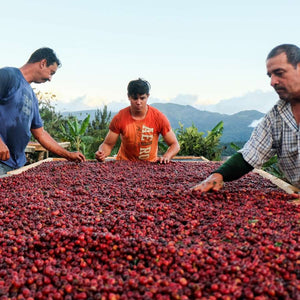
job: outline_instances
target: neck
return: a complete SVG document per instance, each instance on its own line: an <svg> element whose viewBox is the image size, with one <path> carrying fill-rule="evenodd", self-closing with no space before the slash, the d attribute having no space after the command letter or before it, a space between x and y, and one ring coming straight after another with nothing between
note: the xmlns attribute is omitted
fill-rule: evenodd
<svg viewBox="0 0 300 300"><path fill-rule="evenodd" d="M33 82L33 79L31 75L32 73L32 69L30 65L28 64L26 64L20 68L20 70L22 74L25 79L29 84Z"/></svg>
<svg viewBox="0 0 300 300"><path fill-rule="evenodd" d="M132 109L132 107L130 107L130 112L133 119L137 120L141 120L145 118L148 111L148 105L147 105L145 110L137 111Z"/></svg>

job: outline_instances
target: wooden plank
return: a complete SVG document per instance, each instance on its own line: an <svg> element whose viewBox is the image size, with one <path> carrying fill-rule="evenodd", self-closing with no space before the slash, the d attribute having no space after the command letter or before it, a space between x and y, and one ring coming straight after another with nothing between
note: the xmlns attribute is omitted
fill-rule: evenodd
<svg viewBox="0 0 300 300"><path fill-rule="evenodd" d="M43 147L40 143L36 142L29 142L26 147L25 149L25 153L30 153L39 152L38 155L37 160L39 161L44 160L44 159L49 157L49 151ZM60 146L66 149L70 147L70 142L62 142L58 143Z"/></svg>
<svg viewBox="0 0 300 300"><path fill-rule="evenodd" d="M20 168L9 172L6 174L11 175L16 175L21 173L25 171L35 167L45 162L48 162L53 160L52 158L48 158L37 162Z"/></svg>
<svg viewBox="0 0 300 300"><path fill-rule="evenodd" d="M277 186L289 194L299 194L299 198L294 200L291 200L290 202L296 205L300 205L300 189L278 178L260 169L254 169L253 172L258 174L264 178L268 179Z"/></svg>
<svg viewBox="0 0 300 300"><path fill-rule="evenodd" d="M177 160L186 161L184 160L191 161L209 161L208 159L203 156L176 156L171 159L173 160Z"/></svg>
<svg viewBox="0 0 300 300"><path fill-rule="evenodd" d="M25 153L34 153L35 152L35 148L36 147L32 146L27 145L25 149Z"/></svg>
<svg viewBox="0 0 300 300"><path fill-rule="evenodd" d="M34 147L35 151L45 151L46 153L47 149L44 148L40 143L36 142L29 142L27 146L28 147ZM58 143L61 147L65 148L65 149L70 147L70 142L60 142Z"/></svg>
<svg viewBox="0 0 300 300"><path fill-rule="evenodd" d="M63 158L52 158L53 161L67 161L67 159Z"/></svg>
<svg viewBox="0 0 300 300"><path fill-rule="evenodd" d="M69 148L71 144L69 143L71 142L59 142L58 144L62 147L66 149L67 148Z"/></svg>
<svg viewBox="0 0 300 300"><path fill-rule="evenodd" d="M254 169L253 172L258 174L265 178L269 179L269 180L283 190L290 194L296 193L300 192L300 189L278 178L260 169Z"/></svg>

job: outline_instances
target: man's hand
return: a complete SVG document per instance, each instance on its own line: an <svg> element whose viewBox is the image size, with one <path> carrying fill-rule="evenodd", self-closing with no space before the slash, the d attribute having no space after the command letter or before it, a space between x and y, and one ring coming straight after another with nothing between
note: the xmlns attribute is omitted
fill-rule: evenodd
<svg viewBox="0 0 300 300"><path fill-rule="evenodd" d="M223 181L223 177L221 174L217 173L213 173L207 178L199 184L190 188L194 191L198 191L205 192L212 190L213 191L218 191L222 188L224 183Z"/></svg>
<svg viewBox="0 0 300 300"><path fill-rule="evenodd" d="M69 152L69 154L67 158L68 161L78 162L82 162L86 160L84 155L82 153L78 152Z"/></svg>
<svg viewBox="0 0 300 300"><path fill-rule="evenodd" d="M95 158L100 162L104 162L106 157L104 152L100 150L98 150L95 154Z"/></svg>
<svg viewBox="0 0 300 300"><path fill-rule="evenodd" d="M295 192L290 195L296 199L294 200L300 200L300 192Z"/></svg>
<svg viewBox="0 0 300 300"><path fill-rule="evenodd" d="M10 153L8 148L5 143L4 144L0 138L0 160L7 161L10 157Z"/></svg>
<svg viewBox="0 0 300 300"><path fill-rule="evenodd" d="M168 164L170 162L170 158L167 156L164 156L157 158L157 161L162 164Z"/></svg>

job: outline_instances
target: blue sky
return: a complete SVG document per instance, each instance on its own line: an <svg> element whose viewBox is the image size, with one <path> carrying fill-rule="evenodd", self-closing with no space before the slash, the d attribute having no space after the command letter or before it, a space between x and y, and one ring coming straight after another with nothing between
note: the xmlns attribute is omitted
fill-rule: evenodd
<svg viewBox="0 0 300 300"><path fill-rule="evenodd" d="M300 27L300 2L295 0L277 1L241 1L163 0L141 1L64 0L41 1L35 0L4 1L0 4L1 14L0 24L2 29L0 67L9 66L21 67L27 60L32 52L38 48L45 46L53 48L62 62L62 66L53 78L52 82L36 86L39 90L56 93L60 107L72 106L75 110L97 107L113 102L122 102L127 106L126 88L129 81L141 77L147 79L152 85L151 94L152 100L171 101L176 98L184 99L182 104L212 104L221 100L242 95L255 90L271 91L265 68L265 59L269 51L278 44L289 43L300 45L300 39L297 33Z"/></svg>

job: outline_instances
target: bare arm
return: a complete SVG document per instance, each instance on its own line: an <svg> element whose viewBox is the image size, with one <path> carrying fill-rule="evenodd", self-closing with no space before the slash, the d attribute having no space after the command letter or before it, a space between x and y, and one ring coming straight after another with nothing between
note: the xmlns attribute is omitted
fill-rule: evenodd
<svg viewBox="0 0 300 300"><path fill-rule="evenodd" d="M167 150L163 156L159 158L160 163L169 163L172 158L179 152L180 148L180 147L175 134L171 129L163 138L167 145L169 146Z"/></svg>
<svg viewBox="0 0 300 300"><path fill-rule="evenodd" d="M8 148L6 144L2 141L1 137L0 136L0 160L6 161L7 160L10 158L10 153Z"/></svg>
<svg viewBox="0 0 300 300"><path fill-rule="evenodd" d="M105 161L105 158L110 155L110 154L118 139L119 135L119 134L112 132L110 129L105 139L101 145L100 145L98 150L95 154L95 158L99 161L101 162Z"/></svg>
<svg viewBox="0 0 300 300"><path fill-rule="evenodd" d="M31 131L33 135L36 139L44 148L53 153L61 157L63 157L70 161L80 162L85 161L85 157L82 153L78 152L70 152L65 149L58 144L42 127L41 128L35 129L31 129Z"/></svg>

